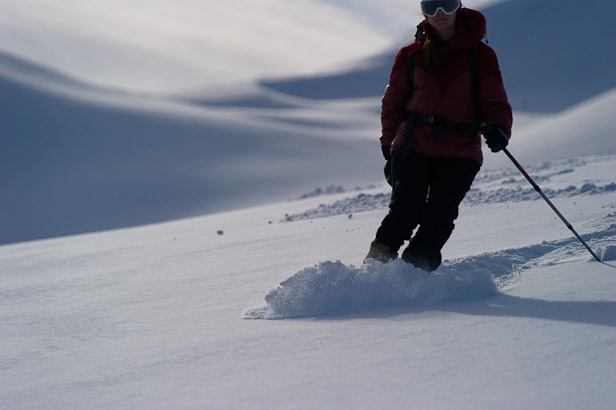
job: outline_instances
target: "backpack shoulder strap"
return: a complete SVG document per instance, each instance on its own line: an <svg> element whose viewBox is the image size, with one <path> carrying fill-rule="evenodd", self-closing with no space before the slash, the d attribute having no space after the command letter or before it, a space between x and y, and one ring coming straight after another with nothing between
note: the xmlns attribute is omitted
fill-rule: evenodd
<svg viewBox="0 0 616 410"><path fill-rule="evenodd" d="M471 77L473 92L476 93L478 89L479 77L479 65L478 46L474 46L467 49L467 59Z"/></svg>
<svg viewBox="0 0 616 410"><path fill-rule="evenodd" d="M473 97L475 103L476 119L476 123L479 124L480 122L480 113L479 90L479 55L478 46L474 46L467 49L467 59L470 73L471 77L471 82Z"/></svg>
<svg viewBox="0 0 616 410"><path fill-rule="evenodd" d="M410 88L409 99L411 99L414 93L414 74L415 64L417 53L417 48L410 44L408 49L407 60L407 69L409 74L410 80ZM419 22L415 35L415 43L419 43L421 38L424 34L424 24Z"/></svg>
<svg viewBox="0 0 616 410"><path fill-rule="evenodd" d="M412 98L414 91L414 71L417 52L418 51L415 50L411 51L407 54L407 61L406 59L407 68L410 80L410 88L409 99ZM409 49L410 50L410 46Z"/></svg>

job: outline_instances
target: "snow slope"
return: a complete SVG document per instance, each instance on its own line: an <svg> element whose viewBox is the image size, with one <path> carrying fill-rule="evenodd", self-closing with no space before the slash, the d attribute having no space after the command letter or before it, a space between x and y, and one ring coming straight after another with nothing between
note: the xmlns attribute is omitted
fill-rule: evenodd
<svg viewBox="0 0 616 410"><path fill-rule="evenodd" d="M474 196L485 200L464 202L456 230L444 250L446 263L432 276L400 263L359 266L386 208L363 205L365 196L386 192L386 187L307 197L293 201L150 226L18 244L0 246L0 325L3 335L0 341L0 408L13 410L39 408L60 409L290 409L456 408L489 409L609 409L613 406L616 357L616 185L608 172L616 167L615 155L599 155L544 163L530 169L563 213L605 262L595 262L540 198L527 196L527 183L512 169L485 172L474 188ZM329 214L291 221L284 215L300 215L323 204L332 210ZM352 213L334 212L344 201L357 204ZM296 318L283 320L245 320L260 318ZM506 201L493 193L508 191Z"/></svg>

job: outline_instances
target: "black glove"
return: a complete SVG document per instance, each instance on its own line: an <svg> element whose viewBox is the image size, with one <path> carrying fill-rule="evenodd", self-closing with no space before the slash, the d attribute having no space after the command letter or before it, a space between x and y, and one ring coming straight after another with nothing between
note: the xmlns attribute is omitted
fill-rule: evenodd
<svg viewBox="0 0 616 410"><path fill-rule="evenodd" d="M495 124L481 123L481 130L486 140L488 146L492 152L498 152L505 148L508 144L509 136L507 130L502 125Z"/></svg>
<svg viewBox="0 0 616 410"><path fill-rule="evenodd" d="M393 187L392 168L391 159L388 159L384 167L384 172L385 178L388 184Z"/></svg>
<svg viewBox="0 0 616 410"><path fill-rule="evenodd" d="M390 151L391 147L389 146L381 146L383 155L386 161L392 160L391 159L392 157Z"/></svg>
<svg viewBox="0 0 616 410"><path fill-rule="evenodd" d="M384 172L385 178L389 185L393 187L392 175L391 164L391 160L390 147L388 146L382 146L382 151L383 155L386 160L386 163L384 167Z"/></svg>

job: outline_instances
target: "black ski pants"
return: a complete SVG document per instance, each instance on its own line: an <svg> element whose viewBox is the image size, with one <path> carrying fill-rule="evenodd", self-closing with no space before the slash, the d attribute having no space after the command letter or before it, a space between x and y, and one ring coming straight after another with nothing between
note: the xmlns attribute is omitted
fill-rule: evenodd
<svg viewBox="0 0 616 410"><path fill-rule="evenodd" d="M437 158L427 157L412 151L406 156L399 154L392 159L392 171L393 187L389 210L376 234L376 241L385 245L396 251L402 246L405 240L409 240L415 228L419 228L412 240L413 247L430 252L439 252L449 238L454 228L454 221L458 216L459 205L468 191L480 167L476 160L465 158Z"/></svg>

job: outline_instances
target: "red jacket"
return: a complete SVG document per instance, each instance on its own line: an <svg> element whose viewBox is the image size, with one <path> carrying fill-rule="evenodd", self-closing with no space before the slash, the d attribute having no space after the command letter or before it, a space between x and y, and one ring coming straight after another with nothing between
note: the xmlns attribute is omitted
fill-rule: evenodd
<svg viewBox="0 0 616 410"><path fill-rule="evenodd" d="M389 147L392 155L400 151L404 146L406 119L412 112L430 116L439 117L454 123L471 123L484 122L502 125L511 133L512 119L512 111L504 87L496 55L492 49L481 41L485 35L486 25L485 19L481 13L470 9L462 9L456 23L456 34L454 38L443 45L442 66L438 71L430 70L425 66L419 41L401 49L397 54L382 101L381 123L382 123L381 145ZM434 157L461 157L474 159L481 165L483 161L480 137L475 138L467 131L446 127L443 135L434 139L434 126L415 121L410 140L410 149L424 155ZM467 58L467 50L475 45L478 49L479 71L478 89L474 93ZM408 52L417 50L414 72L414 96L409 101L411 84L406 62ZM479 100L479 105L475 100L475 94ZM480 113L476 115L478 106Z"/></svg>

